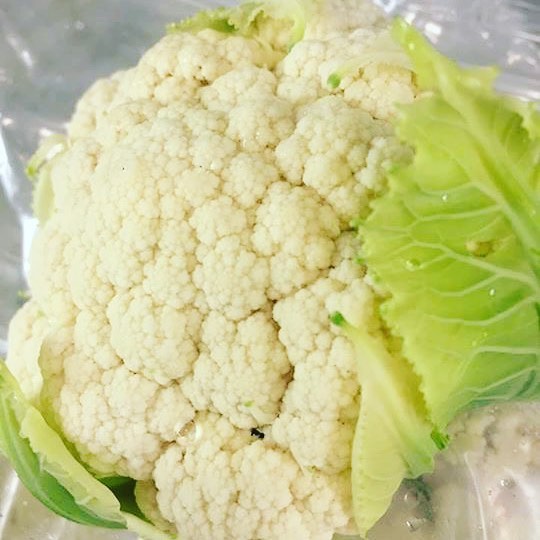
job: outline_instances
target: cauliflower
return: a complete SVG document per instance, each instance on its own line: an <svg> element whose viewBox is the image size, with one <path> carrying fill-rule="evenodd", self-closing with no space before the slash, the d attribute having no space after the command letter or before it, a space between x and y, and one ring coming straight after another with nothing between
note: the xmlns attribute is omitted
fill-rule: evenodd
<svg viewBox="0 0 540 540"><path fill-rule="evenodd" d="M32 297L11 322L7 364L25 395L20 395L0 367L0 398L11 387L8 414L0 399L0 417L16 418L24 435L43 417L64 438L66 447L44 466L62 484L75 468L83 482L73 491L91 514L83 523L104 515L108 526L126 526L143 533L151 525L138 519L143 515L159 529L187 540L330 540L335 533L365 533L386 509L402 478L422 474L432 467L433 455L447 443L443 430L459 410L507 397L534 397L536 335L529 321L537 292L519 253L472 265L453 236L445 235L458 219L465 238L476 242L492 224L473 228L494 211L479 191L448 226L437 223L458 203L439 208L451 196L471 188L453 169L458 160L443 163L431 146L412 164L419 170L385 185L390 164L411 162L411 148L398 140L393 123L396 103L413 103L419 93L407 55L390 37L386 20L367 0L268 0L203 13L176 25L131 68L95 83L79 101L64 138L45 142L29 167L39 177L34 203L42 224L32 246L29 280ZM521 328L503 348L491 323L508 315L467 297L498 279L497 274L519 277L513 297L525 298L523 316L510 309L510 327ZM512 372L497 356L483 372L473 362L501 351L525 358ZM131 487L138 514L127 513L103 484L116 495L119 485ZM435 266L470 265L457 285L432 270ZM488 78L458 77L441 57L434 57L450 77L479 90ZM416 55L435 55L417 36L405 36ZM454 126L457 106L442 106L438 96L431 98ZM421 121L432 121L429 98L417 104ZM356 228L372 206L370 230L359 238ZM361 239L368 258L368 270L359 258ZM449 92L443 99L460 99L460 92ZM526 178L530 162L519 158ZM453 299L433 304L436 294ZM32 451L41 442L28 435ZM506 389L511 371L516 388ZM421 176L435 165L438 175ZM486 267L495 277L478 276Z"/></svg>
<svg viewBox="0 0 540 540"><path fill-rule="evenodd" d="M365 0L323 3L308 21L303 39L287 54L282 49L274 21L272 49L257 39L204 28L171 32L145 54L137 66L95 83L78 102L63 149L45 167L53 194L48 215L33 243L30 278L32 298L14 318L10 333L9 368L22 382L26 396L43 402L47 415L90 468L103 476L127 476L137 480L147 515L159 515L182 539L330 539L335 531L351 529L350 470L351 442L360 402L352 346L328 318L337 309L367 325L373 310L371 292L355 259L357 247L350 222L382 186L385 164L406 154L389 124L394 102L413 100L416 91L410 70L378 61L350 76L335 90L325 83L330 70L360 54L388 29L382 14ZM364 91L352 90L360 81Z"/></svg>

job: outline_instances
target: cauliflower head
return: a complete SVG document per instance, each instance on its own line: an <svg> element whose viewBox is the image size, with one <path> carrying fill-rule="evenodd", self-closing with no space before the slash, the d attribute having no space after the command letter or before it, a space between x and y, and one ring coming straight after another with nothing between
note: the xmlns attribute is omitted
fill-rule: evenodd
<svg viewBox="0 0 540 540"><path fill-rule="evenodd" d="M146 53L136 66L95 83L79 101L62 145L39 171L42 222L32 247L29 279L32 296L11 322L8 364L26 394L61 433L81 459L95 474L128 476L136 480L139 505L152 522L184 539L213 540L329 540L335 533L353 531L350 476L351 445L360 399L353 348L340 329L330 323L329 314L338 310L358 327L375 325L373 292L356 257L358 248L353 222L382 188L386 165L407 155L390 125L395 103L413 101L416 90L411 72L387 46L387 20L366 0L311 2L293 2L296 12L290 20L278 9L272 17L253 15L249 28L221 28L214 12L179 25ZM298 11L306 17L299 31ZM340 69L339 82L328 78Z"/></svg>

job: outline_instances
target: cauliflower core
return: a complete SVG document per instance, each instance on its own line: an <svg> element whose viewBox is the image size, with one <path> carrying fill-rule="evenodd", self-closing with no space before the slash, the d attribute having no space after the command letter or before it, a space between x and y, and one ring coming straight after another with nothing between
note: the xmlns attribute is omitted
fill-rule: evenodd
<svg viewBox="0 0 540 540"><path fill-rule="evenodd" d="M69 127L66 149L47 165L54 196L52 212L35 237L30 264L31 300L18 312L11 326L9 364L29 398L39 400L49 421L59 428L87 465L102 475L127 475L139 481L138 493L141 506L163 528L178 532L181 538L203 540L329 540L335 532L351 530L350 453L360 398L352 346L328 318L337 309L356 325L373 324L373 299L360 265L355 261L358 248L350 220L358 216L381 187L386 163L405 154L388 123L395 102L412 101L416 91L408 69L384 63L384 55L343 78L337 88L328 87L327 78L336 68L359 56L387 31L383 15L362 0L322 4L307 26L305 37L277 61L258 40L207 30L169 34L148 51L136 67L95 83L81 99Z"/></svg>

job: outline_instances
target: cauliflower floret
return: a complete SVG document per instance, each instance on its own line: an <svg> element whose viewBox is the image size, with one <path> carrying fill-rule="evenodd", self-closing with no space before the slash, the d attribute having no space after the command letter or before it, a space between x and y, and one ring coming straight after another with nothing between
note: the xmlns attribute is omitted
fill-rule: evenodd
<svg viewBox="0 0 540 540"><path fill-rule="evenodd" d="M98 122L106 112L116 94L119 82L123 75L121 71L109 78L99 79L88 89L83 98L77 104L72 118L69 127L68 133L71 138L81 138L89 134L95 129Z"/></svg>
<svg viewBox="0 0 540 540"><path fill-rule="evenodd" d="M228 167L223 174L224 184L223 188L225 193L236 201L236 203L245 208L257 207L260 202L263 198L269 186L279 180L279 172L276 167L271 161L260 154L248 153L241 152L231 160Z"/></svg>
<svg viewBox="0 0 540 540"><path fill-rule="evenodd" d="M290 360L294 367L294 376L285 393L281 414L272 425L272 435L281 446L290 449L298 463L305 467L312 467L329 472L342 472L350 466L351 443L359 405L359 390L356 375L356 362L352 346L329 322L329 313L336 311L354 315L353 319L356 324L364 322L355 312L362 312L361 317L368 319L373 310L371 297L360 277L360 270L358 266L351 268L350 261L344 258L338 267L330 272L329 277L319 279L315 283L280 301L274 306L274 316L280 327L280 339L286 347ZM341 241L340 250L345 257L352 240L350 236ZM351 310L351 303L355 303L355 308Z"/></svg>
<svg viewBox="0 0 540 540"><path fill-rule="evenodd" d="M412 72L405 57L400 58L385 25L371 24L359 24L350 32L340 32L315 34L297 44L278 67L279 77L277 89L278 96L299 106L309 105L318 99L332 94L338 95L357 109L363 110L378 119L388 120L394 115L396 103L410 103L415 98L416 93L412 79ZM326 16L326 23L332 20L332 16ZM365 14L361 10L356 10L361 17ZM345 21L345 26L349 25L351 21ZM335 12L339 13L340 8L335 8ZM338 89L334 88L337 80Z"/></svg>
<svg viewBox="0 0 540 540"><path fill-rule="evenodd" d="M145 99L126 103L112 109L107 116L106 120L101 119L97 121L96 129L94 134L96 141L106 147L111 146L120 142L131 135L136 130L137 126L148 126L148 122L154 119L159 109L158 104L153 101Z"/></svg>
<svg viewBox="0 0 540 540"><path fill-rule="evenodd" d="M400 103L404 104L413 102L415 95L415 90L411 83L412 75L411 71L402 67L377 64L369 64L362 72L362 77L345 86L344 95L346 101L365 110L376 118L387 119L391 117L395 109L395 104Z"/></svg>
<svg viewBox="0 0 540 540"><path fill-rule="evenodd" d="M109 366L104 366L83 353L76 337L68 325L49 330L40 347L38 362L43 377L40 395L42 403L47 405L45 412L54 426L57 422L64 435L73 442L82 459L105 475L125 475L137 479L149 479L153 469L152 464L162 453L166 442L175 440L183 427L191 421L195 414L193 407L181 391L178 385L161 386L139 374L129 371L118 359ZM29 322L33 319L32 304L23 312Z"/></svg>
<svg viewBox="0 0 540 540"><path fill-rule="evenodd" d="M211 85L201 89L200 96L202 103L210 110L222 110L226 112L230 110L239 102L246 100L248 101L260 98L262 96L274 96L277 83L276 75L266 69L260 68L253 66L247 66L226 73L220 77Z"/></svg>
<svg viewBox="0 0 540 540"><path fill-rule="evenodd" d="M321 539L330 537L335 527L345 526L348 521L348 482L345 475L325 476L315 472L303 472L288 453L236 429L223 417L211 413L198 415L195 421L200 430L201 437L187 445L179 444L170 446L157 463L155 473L158 503L165 518L179 525L179 534L186 538L200 538L248 540L255 538L265 539Z"/></svg>
<svg viewBox="0 0 540 540"><path fill-rule="evenodd" d="M81 310L77 317L74 329L73 339L76 346L84 355L94 360L98 365L104 369L109 369L118 366L121 362L115 351L111 342L111 329L104 313L99 313L89 310Z"/></svg>
<svg viewBox="0 0 540 540"><path fill-rule="evenodd" d="M76 239L73 236L66 249L65 260L70 261L67 270L67 279L74 303L79 310L90 309L97 305L106 306L114 296L114 289L111 283L104 279L100 271L100 261L98 253L88 253L80 238Z"/></svg>
<svg viewBox="0 0 540 540"><path fill-rule="evenodd" d="M10 348L16 350L19 354L19 358L12 355L8 356L7 364L11 372L20 382L21 388L25 395L31 400L38 398L40 394L43 382L43 377L39 368L38 359L43 342L49 330L46 318L35 301L28 301L16 314L10 324Z"/></svg>
<svg viewBox="0 0 540 540"><path fill-rule="evenodd" d="M358 28L377 29L381 29L387 27L387 20L382 11L375 6L372 2L364 0L328 0L321 3L306 32L306 38L321 37L325 38L339 36L358 29Z"/></svg>
<svg viewBox="0 0 540 540"><path fill-rule="evenodd" d="M403 151L386 123L376 120L363 110L352 107L345 102L341 96L327 96L304 108L300 119L293 134L279 144L276 150L277 159L283 173L292 184L304 183L317 191L334 209L345 226L357 215L368 199L367 189L376 186L384 171L385 159L372 157L371 143L374 139L382 141L376 149L389 147L387 157L400 157Z"/></svg>
<svg viewBox="0 0 540 540"><path fill-rule="evenodd" d="M65 231L73 237L81 232L85 226L87 213L90 205L90 187L87 179L94 173L102 148L98 142L91 138L70 140L69 152L63 153L58 169L53 165L51 169L51 178L54 194L54 204L56 209L63 214L62 225Z"/></svg>
<svg viewBox="0 0 540 540"><path fill-rule="evenodd" d="M172 101L190 99L200 87L211 83L220 76L234 68L256 65L266 65L269 59L268 52L255 41L238 36L232 36L224 39L222 34L209 30L204 30L195 35L188 33L174 33L166 36L145 54L136 69L128 70L120 81L116 95L111 104L113 107L122 103L140 99L153 99L159 103L166 104Z"/></svg>
<svg viewBox="0 0 540 540"><path fill-rule="evenodd" d="M133 288L128 292L118 295L110 302L106 312L110 325L110 343L129 369L135 372L142 372L148 377L162 383L178 378L189 372L198 355L197 345L201 315L197 309L179 310L166 305L162 306L140 288Z"/></svg>
<svg viewBox="0 0 540 540"><path fill-rule="evenodd" d="M320 97L329 94L329 89L325 86L321 86L320 82L319 71L321 60L326 59L329 54L327 44L318 40L304 40L297 44L278 67L280 75L276 93L279 97L297 105L308 104Z"/></svg>
<svg viewBox="0 0 540 540"><path fill-rule="evenodd" d="M322 203L317 195L305 187L292 187L286 182L272 184L257 212L257 220L252 237L254 247L260 254L270 258L271 287L269 291L269 296L276 299L310 283L319 275L320 271L329 266L335 249L334 239L340 234L339 223L332 209Z"/></svg>
<svg viewBox="0 0 540 540"><path fill-rule="evenodd" d="M251 313L263 307L267 302L266 291L269 285L270 278L269 265L266 259L255 254L248 235L231 235L218 240L212 250L201 244L197 250L197 256L200 263L194 271L194 282L205 295L210 309L223 311L228 318L235 320L239 320L246 317Z"/></svg>
<svg viewBox="0 0 540 540"><path fill-rule="evenodd" d="M144 265L143 291L161 305L179 310L193 303L198 293L191 276L196 264L196 259L194 252L197 244L194 232L188 223L172 219L166 219L162 221L161 234L157 244L159 251L155 257Z"/></svg>
<svg viewBox="0 0 540 540"><path fill-rule="evenodd" d="M235 140L247 151L261 151L275 148L279 142L290 135L294 128L294 110L288 102L275 97L251 99L245 99L229 112L229 127L227 131L228 136Z"/></svg>
<svg viewBox="0 0 540 540"><path fill-rule="evenodd" d="M69 127L64 149L46 166L54 194L50 217L41 226L32 247L30 278L32 298L11 323L8 363L28 397L43 405L48 422L58 427L86 464L102 475L127 475L139 481L140 506L162 528L188 539L330 540L337 530L351 530L350 447L360 399L353 348L328 316L338 310L357 326L371 324L375 307L362 267L355 262L358 249L350 224L384 185L384 171L388 163L407 155L387 124L395 101L410 101L416 93L410 72L375 59L363 68L346 74L335 89L328 84L328 76L374 44L384 30L382 15L363 0L328 1L307 25L305 38L288 51L288 28L275 30L267 19L258 20L259 39L208 30L168 34L144 55L137 66L95 83L81 99Z"/></svg>
<svg viewBox="0 0 540 540"><path fill-rule="evenodd" d="M71 322L75 319L77 312L69 286L64 257L70 238L62 226L61 218L53 217L45 228L37 234L33 244L30 257L29 282L33 298L52 326ZM15 330L14 337L9 341L13 343L17 334Z"/></svg>
<svg viewBox="0 0 540 540"><path fill-rule="evenodd" d="M258 312L236 324L228 320L220 312L210 312L203 325L201 341L203 346L192 376L187 378L183 385L183 390L198 410L206 410L211 406L216 410L228 417L235 426L246 428L270 424L278 414L282 396L288 382L290 366L284 347L278 340L277 331L269 314ZM227 392L223 392L223 388L227 388Z"/></svg>
<svg viewBox="0 0 540 540"><path fill-rule="evenodd" d="M64 379L62 389L54 404L61 422L61 427L66 436L76 442L76 446L82 458L92 466L105 473L126 475L139 480L145 480L151 477L154 462L164 450L165 442L175 440L178 431L194 417L194 409L181 392L179 387L162 387L140 375L131 372L123 366L105 371L90 359L75 354L66 356L64 360Z"/></svg>

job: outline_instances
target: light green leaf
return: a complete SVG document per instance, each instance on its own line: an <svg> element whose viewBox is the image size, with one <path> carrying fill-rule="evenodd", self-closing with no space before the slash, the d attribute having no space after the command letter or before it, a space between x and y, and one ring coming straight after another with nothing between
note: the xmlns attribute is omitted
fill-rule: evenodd
<svg viewBox="0 0 540 540"><path fill-rule="evenodd" d="M403 49L390 34L390 32L383 31L354 58L340 66L338 70L330 74L327 81L328 86L333 89L339 87L343 79L348 76L353 76L371 64L381 64L398 67L412 71L412 65L409 57Z"/></svg>
<svg viewBox="0 0 540 540"><path fill-rule="evenodd" d="M167 29L168 33L183 32L188 32L195 33L207 29L211 29L223 33L235 34L238 30L230 20L232 9L222 7L212 10L205 10L197 12L195 15L179 22L167 24Z"/></svg>
<svg viewBox="0 0 540 540"><path fill-rule="evenodd" d="M401 22L396 27L399 38L409 50L418 72L420 84L434 94L404 108L397 128L400 137L415 148L415 162L390 174L389 193L373 204L373 211L363 228L364 252L370 271L378 276L391 295L384 308L385 320L394 333L403 339L403 352L422 379L422 388L431 417L441 429L459 412L472 407L519 398L540 398L540 334L537 308L540 302L540 194L540 141L529 136L520 114L507 105L506 98L495 95L490 86L492 78L485 70L463 70L451 61L435 52L415 30Z"/></svg>
<svg viewBox="0 0 540 540"><path fill-rule="evenodd" d="M79 523L110 528L125 528L125 521L120 514L120 504L105 487L91 477L88 472L67 453L59 436L49 428L37 410L28 404L4 363L0 359L0 450L8 458L24 484L35 497L57 514Z"/></svg>
<svg viewBox="0 0 540 540"><path fill-rule="evenodd" d="M27 401L4 362L0 359L0 450L9 460L23 483L32 494L46 506L59 515L80 524L116 529L129 529L150 540L172 540L171 536L158 530L146 520L136 504L134 495L135 483L132 479L119 478L98 480L69 452L61 438L47 423L39 411Z"/></svg>
<svg viewBox="0 0 540 540"><path fill-rule="evenodd" d="M540 161L540 141L537 136L538 112L493 92L494 69L465 70L435 51L417 31L402 21L397 21L393 33L411 57L423 96L411 105L402 107L396 127L400 138L416 150L411 164L396 166L389 176L388 191L373 203L372 212L358 231L363 241L362 255L372 276L389 296L380 309L386 328L401 342L401 352L418 377L417 385L425 404L424 420L433 425L432 441L444 447L444 429L458 413L472 408L514 399L540 399ZM353 477L356 519L364 533L386 508L400 477L414 477L420 472L412 467L409 457L415 448L425 449L425 432L411 430L408 438L394 427L412 417L405 409L387 404L395 400L396 389L390 384L372 392L373 371L361 373L362 407L374 411L372 425L356 433L358 447L366 448L378 440L379 454L374 450L362 457L354 453L354 460L366 460L361 478ZM369 348L361 340L357 349L359 358L369 358ZM381 469L386 457L392 475L372 477ZM384 354L373 355L371 363L384 365ZM383 421L381 410L393 416L393 420ZM371 505L370 514L360 503ZM376 500L370 493L385 494Z"/></svg>
<svg viewBox="0 0 540 540"><path fill-rule="evenodd" d="M357 525L361 534L365 534L384 513L391 503L394 494L405 477L416 477L433 470L433 457L438 449L432 438L433 425L428 421L422 397L419 391L417 378L405 360L389 352L381 338L370 335L367 331L353 327L342 321L340 325L355 347L358 375L362 386L359 418L356 427L352 453L352 469L353 509Z"/></svg>
<svg viewBox="0 0 540 540"><path fill-rule="evenodd" d="M67 147L67 139L64 135L54 134L43 140L35 154L31 158L28 163L26 169L26 173L30 180L35 182L33 197L33 212L41 224L45 223L52 213L54 208L54 195L51 177L51 169L54 164L55 159L66 151Z"/></svg>
<svg viewBox="0 0 540 540"><path fill-rule="evenodd" d="M276 43L271 39L274 34L270 32L270 41L266 31L262 30L265 21L272 20L276 26L276 30L280 30L281 26L288 28L289 38L288 46L291 47L303 38L307 21L317 2L306 0L262 0L260 1L245 1L238 6L230 8L221 8L200 11L192 17L176 23L172 23L167 26L168 33L181 32L190 32L194 33L207 29L212 29L219 32L257 39L271 48L276 48Z"/></svg>

